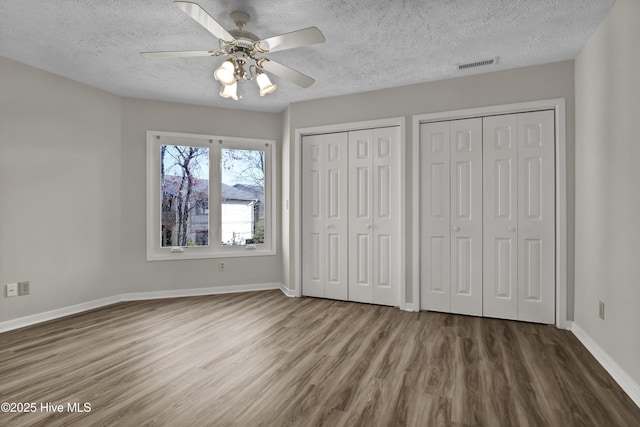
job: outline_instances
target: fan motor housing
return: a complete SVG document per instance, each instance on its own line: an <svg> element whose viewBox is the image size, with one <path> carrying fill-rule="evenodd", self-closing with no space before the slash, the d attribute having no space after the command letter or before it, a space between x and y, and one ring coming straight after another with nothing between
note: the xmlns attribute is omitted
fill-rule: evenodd
<svg viewBox="0 0 640 427"><path fill-rule="evenodd" d="M256 41L260 40L258 36L250 32L242 30L232 30L228 32L236 39L236 46L246 48L251 48Z"/></svg>

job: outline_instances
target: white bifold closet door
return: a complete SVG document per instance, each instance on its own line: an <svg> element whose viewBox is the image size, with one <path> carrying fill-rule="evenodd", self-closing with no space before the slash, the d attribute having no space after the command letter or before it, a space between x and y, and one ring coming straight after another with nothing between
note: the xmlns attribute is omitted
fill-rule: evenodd
<svg viewBox="0 0 640 427"><path fill-rule="evenodd" d="M537 112L489 117L484 118L484 287L483 310L485 316L543 323L555 323L555 208L554 111Z"/></svg>
<svg viewBox="0 0 640 427"><path fill-rule="evenodd" d="M400 256L400 191L404 191L400 187L400 131L398 127L383 128L349 132L349 300L354 301L396 306L399 304L400 269L402 264Z"/></svg>
<svg viewBox="0 0 640 427"><path fill-rule="evenodd" d="M348 299L348 206L347 202L348 158L348 133L304 136L302 145L303 167L302 186L303 218L302 222L303 238L302 253L303 295L344 300Z"/></svg>
<svg viewBox="0 0 640 427"><path fill-rule="evenodd" d="M482 118L421 124L421 161L421 307L430 310L482 316Z"/></svg>

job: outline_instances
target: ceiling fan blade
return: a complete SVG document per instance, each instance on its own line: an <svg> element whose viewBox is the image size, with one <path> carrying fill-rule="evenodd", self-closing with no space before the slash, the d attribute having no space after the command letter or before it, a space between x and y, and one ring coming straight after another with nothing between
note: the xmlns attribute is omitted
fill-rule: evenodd
<svg viewBox="0 0 640 427"><path fill-rule="evenodd" d="M257 46L258 50L264 53L273 52L300 47L324 42L326 39L320 30L316 26L307 28L283 34L258 41L255 45Z"/></svg>
<svg viewBox="0 0 640 427"><path fill-rule="evenodd" d="M314 83L315 79L281 64L277 62L265 58L260 62L260 66L265 70L284 79L288 80L297 85L306 88Z"/></svg>
<svg viewBox="0 0 640 427"><path fill-rule="evenodd" d="M223 55L226 53L219 51L210 50L208 51L164 51L144 52L140 52L140 55L147 57L164 58L194 57L217 56Z"/></svg>
<svg viewBox="0 0 640 427"><path fill-rule="evenodd" d="M230 43L236 39L219 23L205 11L202 7L195 3L183 1L175 1L174 3L183 11L219 39Z"/></svg>

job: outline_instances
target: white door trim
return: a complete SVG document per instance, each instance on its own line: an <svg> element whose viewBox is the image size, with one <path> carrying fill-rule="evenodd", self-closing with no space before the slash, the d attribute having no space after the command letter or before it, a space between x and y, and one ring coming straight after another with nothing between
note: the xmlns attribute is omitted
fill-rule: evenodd
<svg viewBox="0 0 640 427"><path fill-rule="evenodd" d="M301 154L303 136L308 135L338 132L344 132L385 127L400 126L401 171L406 171L406 136L405 125L406 121L405 117L395 117L383 119L301 128L295 129L294 147L295 157L292 176L295 199L294 203L295 209L293 229L294 239L290 254L294 254L293 263L294 267L295 293L298 297L302 295L301 289L302 285L302 237L301 228L302 218L301 189L302 158ZM407 269L406 256L406 215L407 209L405 192L406 184L406 173L401 173L400 187L404 190L400 192L401 220L401 230L400 241L401 259L404 260L404 265L400 266L400 273L399 300L401 309L407 309L406 296L406 273Z"/></svg>
<svg viewBox="0 0 640 427"><path fill-rule="evenodd" d="M413 212L412 231L412 261L413 307L414 311L420 311L420 158L419 144L420 140L420 124L424 123L504 114L508 114L544 110L555 110L555 137L556 141L555 152L556 160L555 165L556 181L555 185L556 199L556 326L563 329L567 329L571 323L567 319L567 238L566 234L567 230L566 151L566 107L564 98L553 99L466 109L417 115L413 115L412 167L413 175L412 208Z"/></svg>

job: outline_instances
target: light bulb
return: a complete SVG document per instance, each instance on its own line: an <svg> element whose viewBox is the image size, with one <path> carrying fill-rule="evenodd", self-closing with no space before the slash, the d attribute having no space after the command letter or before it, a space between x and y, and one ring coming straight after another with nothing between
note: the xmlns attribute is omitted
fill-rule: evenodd
<svg viewBox="0 0 640 427"><path fill-rule="evenodd" d="M265 96L263 95L269 94L273 92L277 89L277 85L273 84L270 80L267 74L260 72L257 77L257 82L259 86L260 90L260 96Z"/></svg>
<svg viewBox="0 0 640 427"><path fill-rule="evenodd" d="M220 96L226 98L231 98L235 100L238 100L237 91L237 82L234 81L233 83L229 85L225 85L223 84L220 91Z"/></svg>
<svg viewBox="0 0 640 427"><path fill-rule="evenodd" d="M214 78L219 81L224 85L230 85L236 82L235 73L235 66L231 60L225 60L221 65L221 66L216 69L214 73Z"/></svg>

